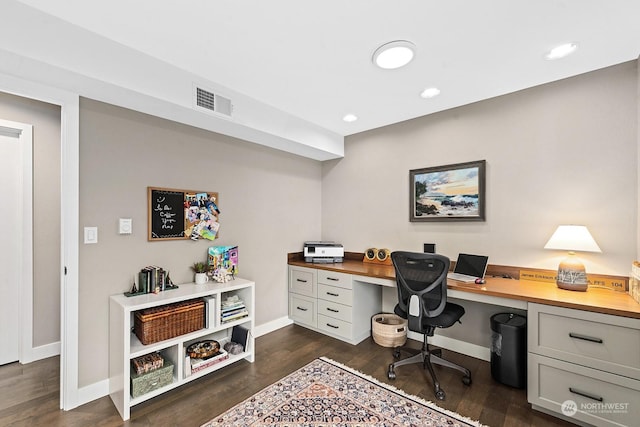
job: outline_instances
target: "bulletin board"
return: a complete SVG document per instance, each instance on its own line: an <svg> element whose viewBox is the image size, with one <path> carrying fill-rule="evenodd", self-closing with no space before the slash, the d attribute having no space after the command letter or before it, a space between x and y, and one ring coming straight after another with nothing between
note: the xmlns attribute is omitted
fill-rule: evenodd
<svg viewBox="0 0 640 427"><path fill-rule="evenodd" d="M196 240L202 239L211 240L218 238L220 225L219 220L220 214L218 192L185 190L154 187L147 187L148 209L148 241L183 240L187 239Z"/></svg>

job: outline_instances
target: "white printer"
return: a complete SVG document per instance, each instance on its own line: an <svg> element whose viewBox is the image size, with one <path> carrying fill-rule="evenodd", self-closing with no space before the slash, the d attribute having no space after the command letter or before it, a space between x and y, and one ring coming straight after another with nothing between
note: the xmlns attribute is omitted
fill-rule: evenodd
<svg viewBox="0 0 640 427"><path fill-rule="evenodd" d="M339 263L343 262L344 254L344 249L342 245L331 241L308 241L304 243L304 256L305 262L322 263Z"/></svg>

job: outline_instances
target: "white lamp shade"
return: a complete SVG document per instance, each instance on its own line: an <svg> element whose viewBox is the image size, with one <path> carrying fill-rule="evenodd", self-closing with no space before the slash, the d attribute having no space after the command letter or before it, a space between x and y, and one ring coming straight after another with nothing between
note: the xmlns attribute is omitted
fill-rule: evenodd
<svg viewBox="0 0 640 427"><path fill-rule="evenodd" d="M577 225L560 225L543 248L548 249L565 250L572 251L595 252L602 252L598 245L585 226Z"/></svg>

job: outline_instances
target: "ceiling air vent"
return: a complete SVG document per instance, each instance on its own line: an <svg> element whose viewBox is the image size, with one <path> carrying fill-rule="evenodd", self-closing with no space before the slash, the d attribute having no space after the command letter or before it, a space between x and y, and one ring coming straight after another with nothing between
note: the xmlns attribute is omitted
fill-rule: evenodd
<svg viewBox="0 0 640 427"><path fill-rule="evenodd" d="M207 111L216 113L224 116L231 117L233 109L232 103L230 99L206 90L199 87L195 87L196 91L195 93L196 101L195 105L200 109L203 109Z"/></svg>

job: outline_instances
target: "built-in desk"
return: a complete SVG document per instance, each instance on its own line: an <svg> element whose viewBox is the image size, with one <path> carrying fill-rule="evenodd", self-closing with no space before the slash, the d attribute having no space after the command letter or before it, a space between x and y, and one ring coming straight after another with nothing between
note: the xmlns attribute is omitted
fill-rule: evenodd
<svg viewBox="0 0 640 427"><path fill-rule="evenodd" d="M640 305L626 293L607 289L591 288L586 292L579 292L560 289L553 283L549 283L500 278L488 276L484 285L465 283L449 280L447 284L451 297L510 307L526 309L526 303L536 303L640 319ZM315 264L307 263L294 257L290 257L287 264L360 276L362 281L384 286L395 287L395 272L392 266L382 265L347 259L343 263L327 264Z"/></svg>
<svg viewBox="0 0 640 427"><path fill-rule="evenodd" d="M441 331L433 338L433 344L486 360L490 359L490 343L489 318L491 312L513 309L526 311L528 343L527 354L527 397L533 408L573 422L580 422L600 426L634 425L640 417L640 305L625 292L590 287L586 293L559 289L554 283L537 282L489 276L483 285L469 284L448 280L448 298L459 300L466 310L462 326ZM335 264L315 264L303 262L299 254L288 254L290 303L290 316L297 323L325 332L317 328L318 308L323 304L312 281L319 276L327 278L334 274L356 291L363 292L369 287L379 289L382 296L380 300L359 298L354 294L347 307L351 316L348 325L365 324L378 300L383 303L377 307L383 311L390 311L395 303L395 273L392 266L366 263L352 257ZM466 343L466 338L443 336L448 330L464 330L480 327L480 332L467 332L467 337L474 334L481 337L482 345ZM295 288L297 279L306 280L295 274L308 274L308 286L303 290L307 295L299 295ZM563 415L562 406L567 401L575 402L577 412L569 416ZM351 334L347 341L357 343L365 335L360 329L358 334ZM310 316L299 321L294 311L299 307ZM328 330L328 334L344 339Z"/></svg>

